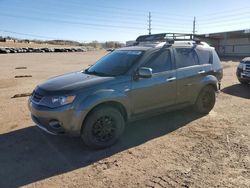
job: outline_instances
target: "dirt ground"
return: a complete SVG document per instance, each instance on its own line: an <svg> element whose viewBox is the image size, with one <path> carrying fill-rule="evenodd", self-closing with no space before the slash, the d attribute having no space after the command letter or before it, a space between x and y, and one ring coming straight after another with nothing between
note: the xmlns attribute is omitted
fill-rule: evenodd
<svg viewBox="0 0 250 188"><path fill-rule="evenodd" d="M79 138L72 138L52 136L45 133L38 129L31 120L27 105L27 97L10 99L16 94L32 92L36 85L52 76L84 68L106 53L103 51L76 53L23 54L8 54L0 55L1 72L0 77L0 187L18 187L22 186L33 187L144 187L250 187L250 86L239 85L235 75L237 61L223 61L224 75L221 92L218 96L215 107L209 115L203 116L198 116L188 109L169 113L128 124L124 134L118 143L112 147L104 150L91 150L85 147ZM19 75L32 75L32 77L24 78L13 78ZM14 69L21 66L28 69Z"/></svg>

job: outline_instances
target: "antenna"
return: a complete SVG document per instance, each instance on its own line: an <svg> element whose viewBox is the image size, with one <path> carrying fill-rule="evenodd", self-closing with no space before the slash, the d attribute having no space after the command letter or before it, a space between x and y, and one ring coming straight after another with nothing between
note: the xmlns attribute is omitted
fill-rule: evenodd
<svg viewBox="0 0 250 188"><path fill-rule="evenodd" d="M151 29L152 31L151 24L152 21L151 16L151 12L149 12L148 19L148 27L149 35L151 35Z"/></svg>

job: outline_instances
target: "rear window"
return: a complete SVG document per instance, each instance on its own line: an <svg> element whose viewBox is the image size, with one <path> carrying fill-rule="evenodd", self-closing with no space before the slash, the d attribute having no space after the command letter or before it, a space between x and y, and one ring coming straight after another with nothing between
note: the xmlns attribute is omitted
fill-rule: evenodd
<svg viewBox="0 0 250 188"><path fill-rule="evenodd" d="M197 48L194 50L196 50L199 60L200 64L212 64L213 60L212 52L211 51L206 49L201 49Z"/></svg>
<svg viewBox="0 0 250 188"><path fill-rule="evenodd" d="M213 58L212 56L213 60L212 59L213 63L213 64L217 64L220 63L220 59L219 59L218 55L214 49L212 53L213 53Z"/></svg>

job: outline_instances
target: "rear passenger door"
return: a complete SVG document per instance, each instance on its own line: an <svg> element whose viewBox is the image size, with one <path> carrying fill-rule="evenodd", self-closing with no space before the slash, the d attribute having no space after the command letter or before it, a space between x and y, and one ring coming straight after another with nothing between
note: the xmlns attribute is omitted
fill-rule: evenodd
<svg viewBox="0 0 250 188"><path fill-rule="evenodd" d="M177 78L177 103L181 104L182 103L189 103L194 101L200 89L200 84L202 79L203 79L205 72L203 65L200 65L199 60L197 54L194 49L195 48L187 47L185 48L183 47L179 48L175 48L174 51L176 64Z"/></svg>

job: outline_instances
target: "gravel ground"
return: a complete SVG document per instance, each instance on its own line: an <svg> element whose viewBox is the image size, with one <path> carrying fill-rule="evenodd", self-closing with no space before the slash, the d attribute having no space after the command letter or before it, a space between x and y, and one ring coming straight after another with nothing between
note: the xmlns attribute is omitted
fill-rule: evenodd
<svg viewBox="0 0 250 188"><path fill-rule="evenodd" d="M91 150L85 147L79 138L72 138L51 136L39 130L30 119L30 115L27 106L27 97L12 98L15 94L30 93L36 85L49 77L80 69L87 66L106 53L102 50L98 52L47 54L16 54L0 55L1 72L0 79L0 187L90 187L250 187L250 85L244 86L239 84L235 75L237 61L223 61L224 75L222 86L222 90L218 96L215 107L209 115L203 116L196 115L189 109L172 112L153 117L128 124L124 134L118 143L112 147L104 150ZM33 77L13 78L17 75L31 75ZM14 69L23 66L27 69Z"/></svg>

